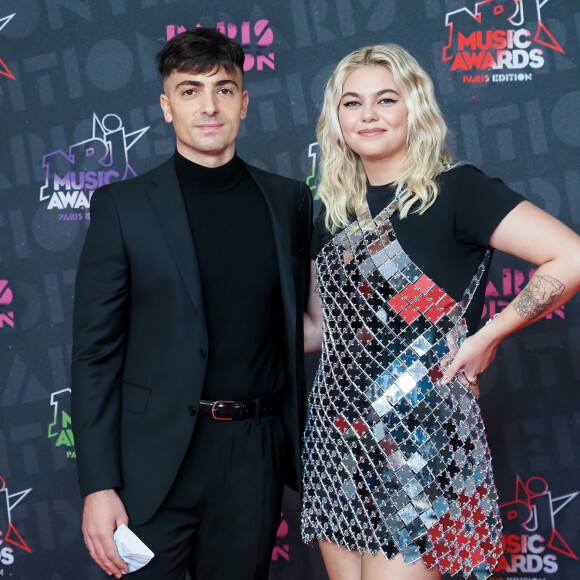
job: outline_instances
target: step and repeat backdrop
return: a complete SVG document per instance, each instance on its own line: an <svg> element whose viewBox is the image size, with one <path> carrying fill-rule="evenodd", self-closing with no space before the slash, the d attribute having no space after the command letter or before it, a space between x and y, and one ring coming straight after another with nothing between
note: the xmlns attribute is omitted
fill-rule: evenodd
<svg viewBox="0 0 580 580"><path fill-rule="evenodd" d="M431 74L450 129L449 140L455 159L475 163L575 229L580 225L580 4L575 0L223 0L0 0L0 577L22 580L90 580L103 577L86 553L80 529L82 502L77 489L70 397L71 322L76 264L90 220L90 194L101 184L138 175L168 158L176 147L172 127L164 122L158 100L162 85L153 60L165 41L185 29L200 25L217 28L243 44L250 109L238 139L238 154L251 164L308 182L316 198L318 148L314 132L325 82L338 61L349 51L367 44L395 41L411 51ZM494 462L504 525L504 554L496 570L495 578L580 579L580 305L578 297L545 319L506 340L482 381L482 405ZM299 533L299 500L289 491L284 498L283 517L272 558L271 580L326 579L318 549L301 545ZM535 272L531 265L497 254L488 283L484 321L503 309ZM307 364L311 381L318 358L309 354Z"/></svg>

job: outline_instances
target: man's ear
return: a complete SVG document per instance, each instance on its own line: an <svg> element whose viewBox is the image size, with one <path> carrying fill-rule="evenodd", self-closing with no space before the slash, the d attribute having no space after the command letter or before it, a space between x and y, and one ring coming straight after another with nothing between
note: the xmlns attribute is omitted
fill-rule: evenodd
<svg viewBox="0 0 580 580"><path fill-rule="evenodd" d="M241 112L240 119L245 119L247 115L247 111L249 102L249 96L247 90L244 90L242 97L242 108Z"/></svg>
<svg viewBox="0 0 580 580"><path fill-rule="evenodd" d="M172 123L172 117L170 104L167 95L163 93L160 96L160 104L163 112L164 118L167 123Z"/></svg>

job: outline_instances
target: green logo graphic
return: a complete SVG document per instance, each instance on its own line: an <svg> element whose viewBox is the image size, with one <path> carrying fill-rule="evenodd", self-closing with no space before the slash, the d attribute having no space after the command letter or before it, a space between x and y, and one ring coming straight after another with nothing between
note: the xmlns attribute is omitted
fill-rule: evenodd
<svg viewBox="0 0 580 580"><path fill-rule="evenodd" d="M312 159L311 173L306 179L306 183L310 188L314 195L314 200L319 200L320 198L317 189L318 184L319 180L318 171L317 160L319 148L318 141L309 145L308 153L308 157Z"/></svg>
<svg viewBox="0 0 580 580"><path fill-rule="evenodd" d="M51 405L54 409L53 421L49 424L48 433L49 438L56 438L55 447L65 447L67 458L76 458L76 453L74 446L74 436L71 427L71 418L70 413L64 410L63 407L70 409L70 397L71 389L67 388L51 394Z"/></svg>

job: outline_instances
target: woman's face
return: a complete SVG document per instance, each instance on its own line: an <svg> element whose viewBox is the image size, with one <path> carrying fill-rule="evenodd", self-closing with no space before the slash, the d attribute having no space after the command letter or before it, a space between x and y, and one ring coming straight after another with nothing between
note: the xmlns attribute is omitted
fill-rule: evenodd
<svg viewBox="0 0 580 580"><path fill-rule="evenodd" d="M378 66L367 66L354 71L345 79L341 98L339 102L338 117L344 139L348 146L359 155L366 169L378 163L394 168L398 167L406 153L407 127L408 110L404 100L394 82L392 74L386 68Z"/></svg>

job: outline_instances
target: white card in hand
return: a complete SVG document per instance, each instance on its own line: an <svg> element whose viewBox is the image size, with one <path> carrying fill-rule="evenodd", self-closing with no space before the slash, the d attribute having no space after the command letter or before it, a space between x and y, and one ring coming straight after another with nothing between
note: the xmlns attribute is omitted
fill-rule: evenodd
<svg viewBox="0 0 580 580"><path fill-rule="evenodd" d="M139 539L137 535L128 528L125 524L121 524L114 533L114 539L118 552L121 557L129 566L129 573L138 570L147 564L154 557L154 553Z"/></svg>

